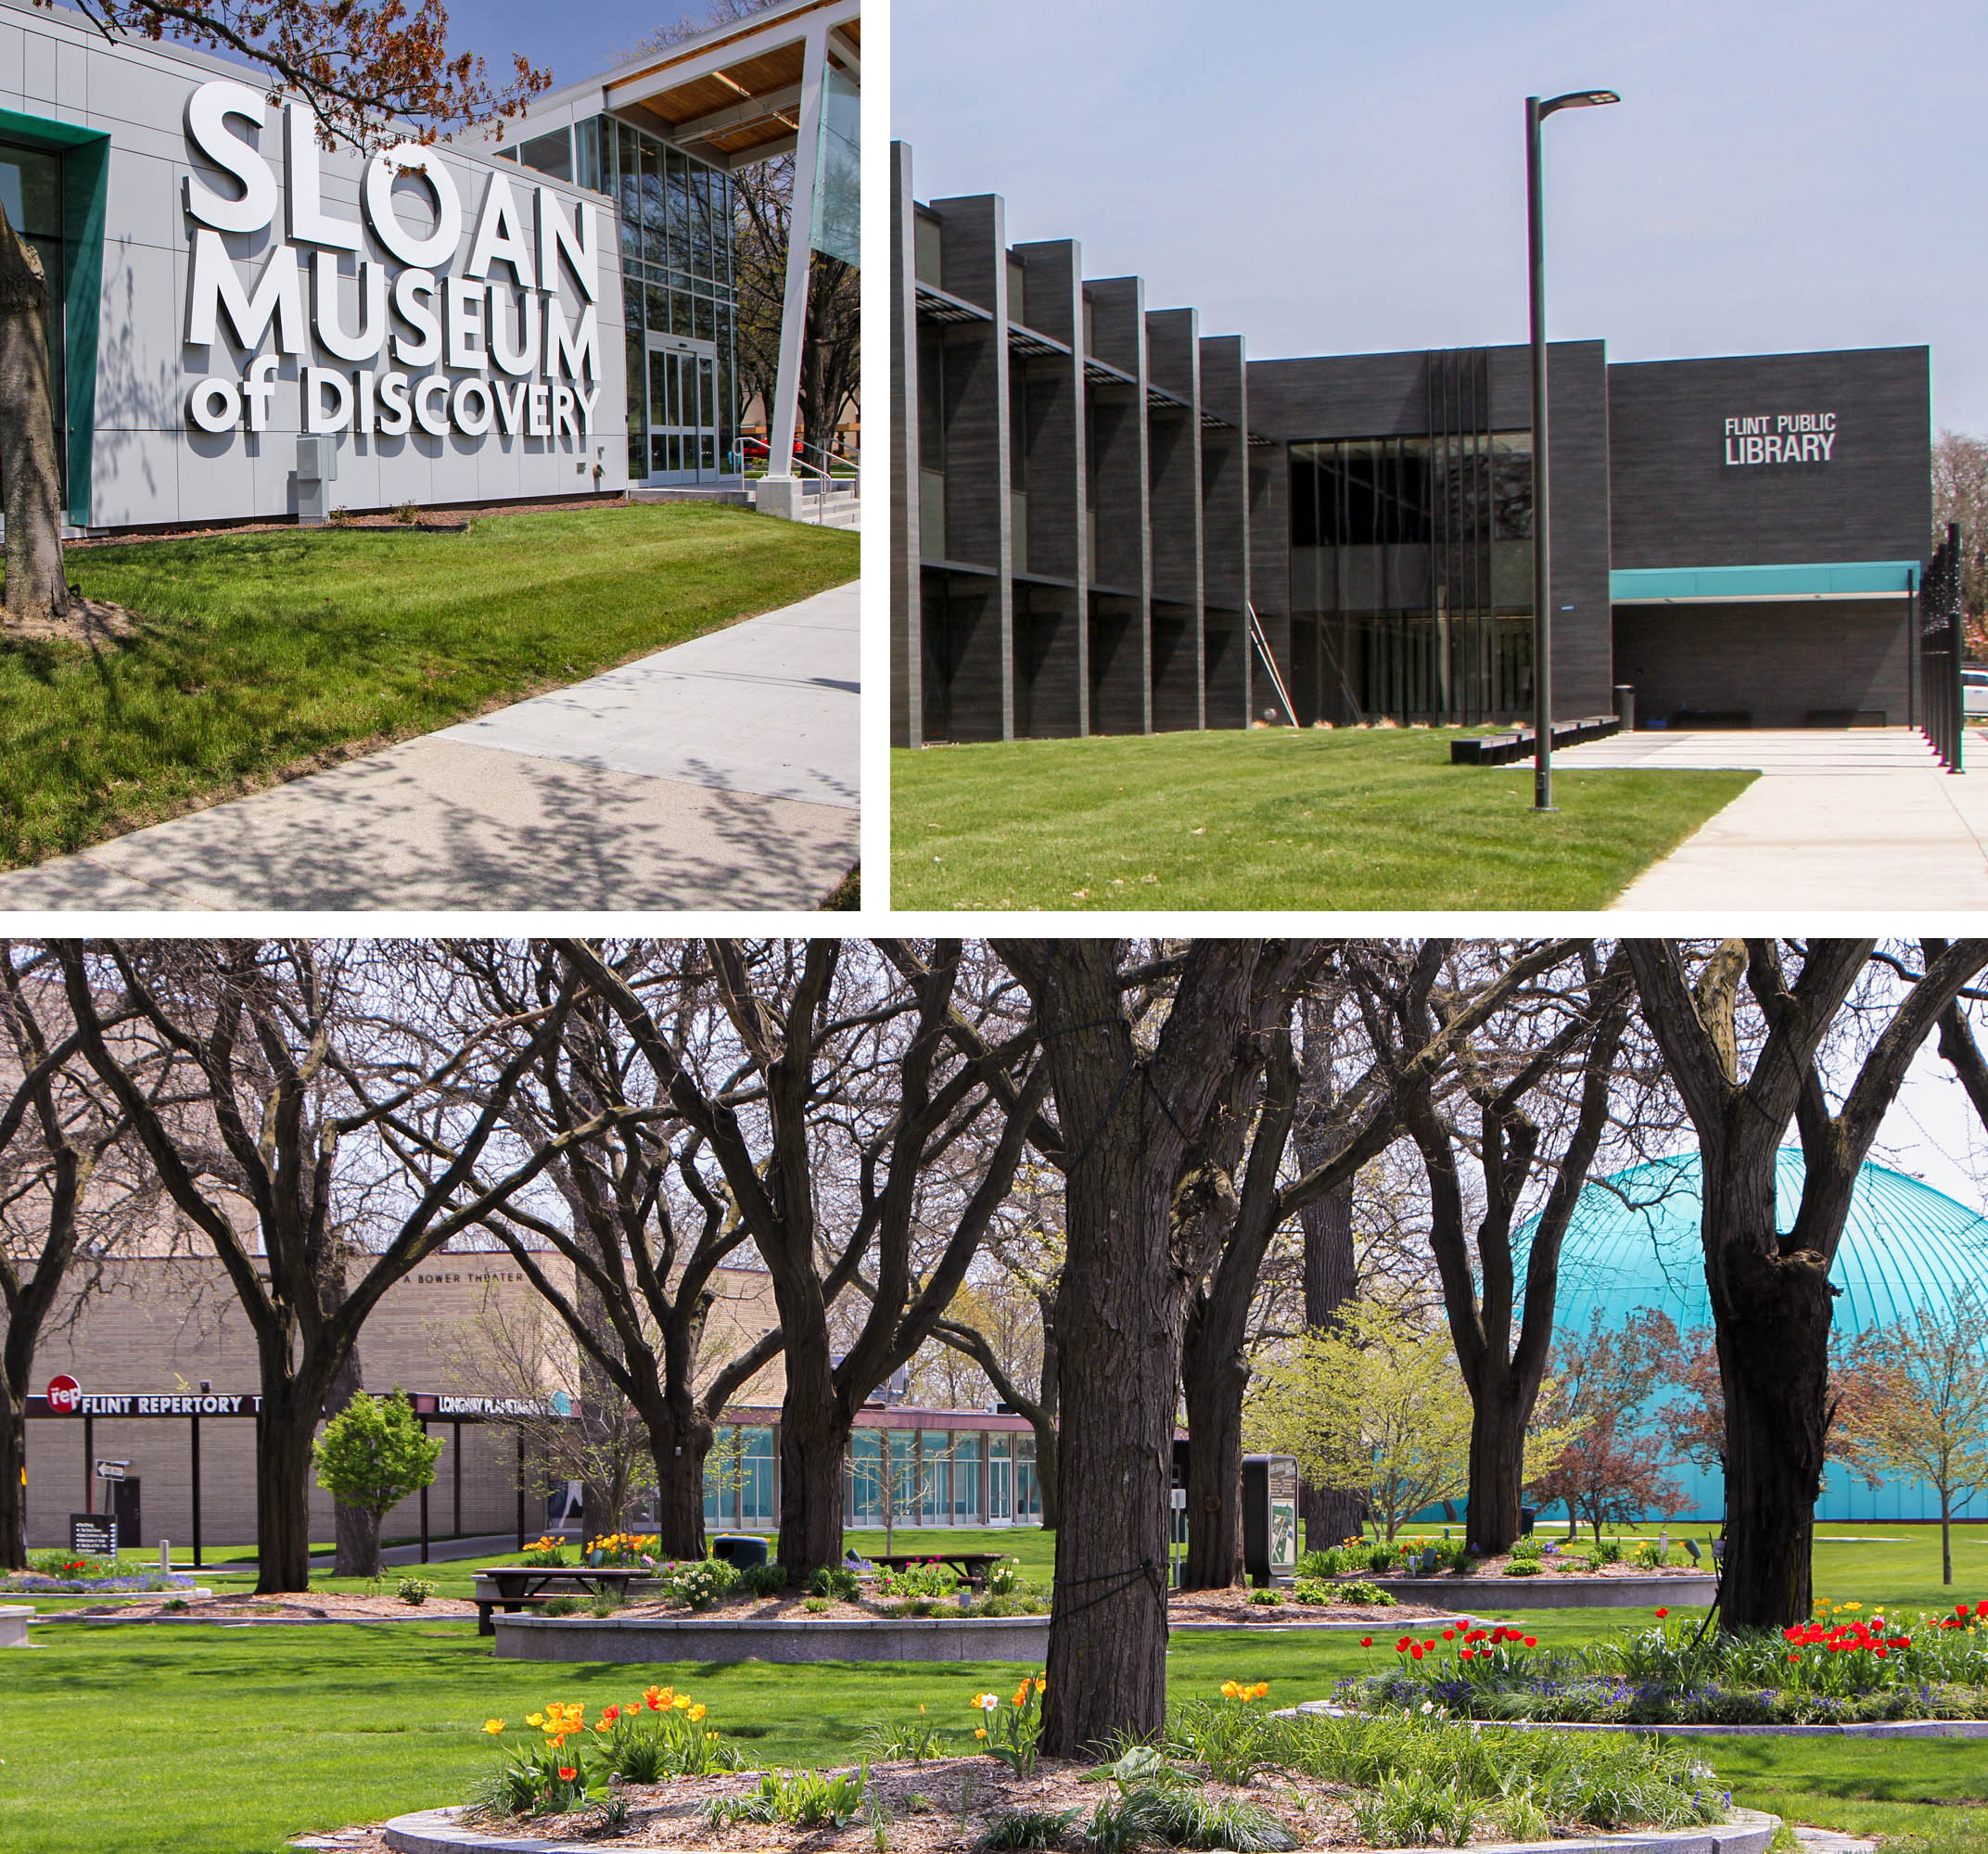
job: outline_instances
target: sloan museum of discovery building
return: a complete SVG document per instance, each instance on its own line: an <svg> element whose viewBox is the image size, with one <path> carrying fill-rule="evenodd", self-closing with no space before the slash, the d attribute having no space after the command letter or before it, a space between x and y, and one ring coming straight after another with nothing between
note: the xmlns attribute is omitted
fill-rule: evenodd
<svg viewBox="0 0 1988 1854"><path fill-rule="evenodd" d="M108 40L84 21L19 0L0 0L0 199L46 270L66 520L75 531L98 531L433 504L547 500L644 489L740 488L733 173L749 164L796 153L796 236L789 260L779 382L769 412L776 458L791 454L809 263L815 248L855 262L859 0L790 0L538 99L522 117L426 147L409 141L370 156L320 146L314 113L243 68L184 47ZM792 476L777 468L760 506L792 513Z"/></svg>

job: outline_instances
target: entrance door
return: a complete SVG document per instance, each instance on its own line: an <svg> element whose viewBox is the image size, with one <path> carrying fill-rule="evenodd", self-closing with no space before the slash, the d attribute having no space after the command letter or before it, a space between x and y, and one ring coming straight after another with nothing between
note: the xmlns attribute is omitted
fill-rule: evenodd
<svg viewBox="0 0 1988 1854"><path fill-rule="evenodd" d="M650 485L692 484L714 479L721 474L719 457L715 345L677 337L653 336L647 345Z"/></svg>

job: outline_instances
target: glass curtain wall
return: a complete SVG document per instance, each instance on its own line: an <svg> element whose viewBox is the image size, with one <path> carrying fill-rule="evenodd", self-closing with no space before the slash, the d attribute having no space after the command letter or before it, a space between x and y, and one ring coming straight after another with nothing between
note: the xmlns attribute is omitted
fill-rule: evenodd
<svg viewBox="0 0 1988 1854"><path fill-rule="evenodd" d="M743 467L738 452L735 375L736 311L733 184L730 175L625 122L603 116L594 124L601 188L615 203L625 289L630 475L637 482L656 476L738 475ZM668 382L648 380L649 365L662 366L662 353L650 345L656 335L711 344L716 359L707 379L701 369L695 382L699 423L685 416L681 387L673 399Z"/></svg>
<svg viewBox="0 0 1988 1854"><path fill-rule="evenodd" d="M1532 469L1530 434L1485 429L1485 357L1480 353L1430 357L1427 434L1319 441L1292 446L1290 521L1294 698L1301 720L1352 722L1380 717L1455 725L1503 719L1528 711L1532 701L1531 579Z"/></svg>

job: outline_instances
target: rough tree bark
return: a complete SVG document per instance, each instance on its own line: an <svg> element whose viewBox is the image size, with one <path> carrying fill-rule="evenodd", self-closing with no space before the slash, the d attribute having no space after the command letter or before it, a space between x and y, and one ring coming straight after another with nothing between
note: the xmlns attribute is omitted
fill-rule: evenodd
<svg viewBox="0 0 1988 1854"><path fill-rule="evenodd" d="M1151 1053L1142 1052L1128 1010L1116 945L1101 941L999 941L997 950L1028 989L1051 1077L1064 1147L1066 1252L1057 1312L1064 1414L1059 1472L1061 1497L1041 1748L1049 1756L1074 1756L1123 1732L1147 1736L1164 1723L1171 1445L1187 1295L1206 1259L1191 1252L1195 1238L1236 1185L1210 1158L1228 1116L1246 1112L1269 1037L1317 953L1305 942L1195 941L1179 955L1171 1007Z"/></svg>
<svg viewBox="0 0 1988 1854"><path fill-rule="evenodd" d="M1790 983L1778 944L1765 940L1721 942L1691 978L1680 943L1654 940L1626 942L1643 1007L1699 1138L1702 1178L1701 1238L1726 1408L1727 1517L1720 1604L1725 1629L1789 1627L1809 1619L1814 1507L1825 1466L1831 1297L1829 1276L1860 1167L1917 1051L1967 984L1988 963L1988 941L1957 941L1929 957L1841 1093L1841 1108L1829 1112L1818 1055L1845 1001L1877 949L1875 940L1807 943L1799 977ZM1805 1165L1803 1196L1790 1229L1778 1229L1775 1153L1791 1123L1798 1128ZM1766 1030L1746 1073L1738 1022L1743 985Z"/></svg>
<svg viewBox="0 0 1988 1854"><path fill-rule="evenodd" d="M0 206L0 491L4 491L6 525L5 616L17 621L68 614L69 596L60 533L61 462L56 424L48 342L48 287L38 255L15 230Z"/></svg>

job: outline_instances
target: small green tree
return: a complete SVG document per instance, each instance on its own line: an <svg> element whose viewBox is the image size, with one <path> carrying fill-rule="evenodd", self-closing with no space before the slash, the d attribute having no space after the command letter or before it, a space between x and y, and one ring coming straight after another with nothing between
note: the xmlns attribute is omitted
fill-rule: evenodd
<svg viewBox="0 0 1988 1854"><path fill-rule="evenodd" d="M1933 1488L1941 1506L1943 1583L1953 1584L1950 1528L1954 1510L1988 1489L1988 1301L1972 1286L1961 1288L1944 1309L1921 1302L1905 1317L1865 1333L1853 1352L1849 1367L1837 1378L1836 1449L1875 1486L1887 1475L1914 1475Z"/></svg>
<svg viewBox="0 0 1988 1854"><path fill-rule="evenodd" d="M1364 1490L1376 1530L1391 1542L1410 1517L1437 1502L1461 1498L1468 1489L1472 1404L1445 1330L1382 1302L1362 1299L1343 1304L1329 1327L1311 1329L1293 1340L1283 1356L1262 1368L1245 1411L1249 1446L1293 1455L1305 1479L1318 1484ZM1569 1429L1537 1429L1526 1439L1525 1478L1543 1473L1569 1440Z"/></svg>
<svg viewBox="0 0 1988 1854"><path fill-rule="evenodd" d="M342 1412L329 1420L312 1448L318 1483L342 1504L367 1516L366 1576L383 1575L379 1546L380 1523L384 1514L401 1500L432 1484L443 1443L424 1434L405 1394L397 1388L383 1398L358 1392Z"/></svg>

